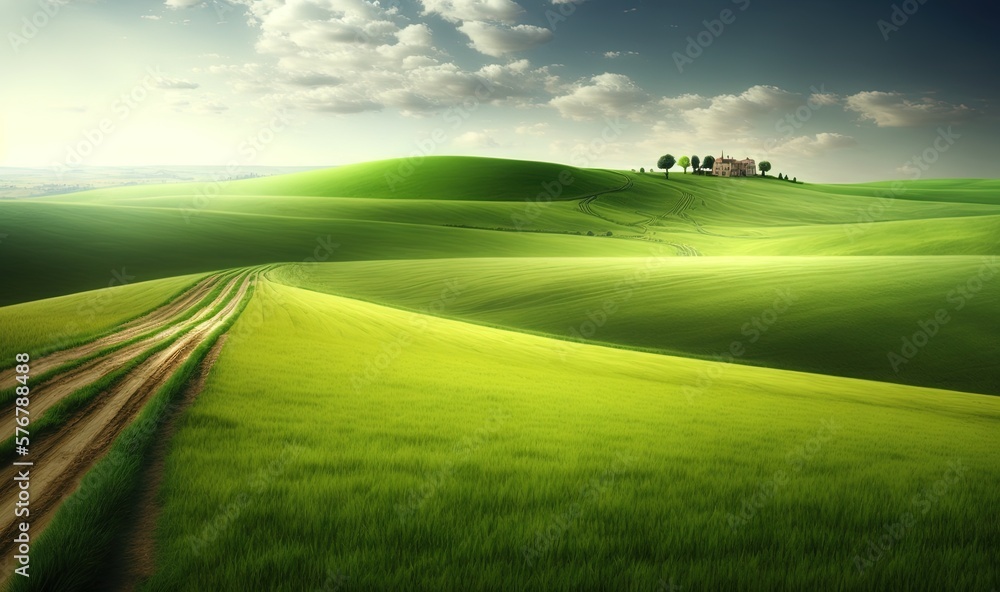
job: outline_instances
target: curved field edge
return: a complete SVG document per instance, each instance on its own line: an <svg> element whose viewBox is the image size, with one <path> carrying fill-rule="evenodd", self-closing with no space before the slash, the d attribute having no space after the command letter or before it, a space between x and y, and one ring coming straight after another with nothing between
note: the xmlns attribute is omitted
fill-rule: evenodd
<svg viewBox="0 0 1000 592"><path fill-rule="evenodd" d="M557 338L673 355L971 392L1000 394L1000 371L995 336L1000 333L1000 261L995 257L758 257L686 259L669 256L652 256L644 258L526 258L288 264L268 273L269 278L288 285L463 321Z"/></svg>
<svg viewBox="0 0 1000 592"><path fill-rule="evenodd" d="M345 576L357 588L655 589L663 579L707 589L926 589L947 584L973 590L997 584L992 560L997 536L989 520L1000 507L1000 462L992 451L1000 416L1000 400L991 397L614 350L496 330L261 281L256 297L232 329L246 338L228 342L202 393L183 417L166 460L157 535L157 571L142 590L264 589L285 590L318 589ZM902 543L862 575L852 559L906 511L918 516ZM961 477L925 507L927 492L950 468L959 462ZM682 388L707 373L714 381L699 397L688 398ZM740 579L748 560L754 564L755 579Z"/></svg>
<svg viewBox="0 0 1000 592"><path fill-rule="evenodd" d="M55 351L79 345L111 334L121 325L136 320L176 299L212 272L204 272L188 275L115 286L96 290L0 307L0 370L13 367L13 355L26 351L34 360Z"/></svg>
<svg viewBox="0 0 1000 592"><path fill-rule="evenodd" d="M185 333L181 331L152 344L117 368L95 381L68 394L32 421L31 436L36 439L54 431L64 424L82 409L86 408L94 399L116 385L150 357L162 351L184 337ZM134 339L103 350L94 356L83 358L77 363L68 364L55 370L61 373L97 357L108 355L132 343L143 340L154 334L187 321L192 316L213 302L227 283L223 279L215 289L194 307L174 321ZM15 447L15 434L0 442L0 462L16 460ZM234 283L227 298L222 299L207 312L207 317L212 317L223 309L239 293L239 285ZM238 272L224 274L224 278L237 275Z"/></svg>
<svg viewBox="0 0 1000 592"><path fill-rule="evenodd" d="M210 202L216 195L267 195L276 196L359 197L373 199L415 199L501 201L519 201L544 193L555 199L576 199L622 185L619 174L597 169L583 169L563 164L492 158L442 156L416 159L391 159L263 178L217 183L172 184L168 187L148 186L126 187L91 191L40 199L60 201L68 199L77 200L130 199L167 194L197 196L199 200L191 203L190 209L197 209L202 202Z"/></svg>
<svg viewBox="0 0 1000 592"><path fill-rule="evenodd" d="M121 509L131 507L139 487L138 478L164 424L171 414L177 413L176 404L196 371L217 340L231 328L253 298L257 283L252 281L244 298L233 315L207 337L149 401L140 414L116 439L110 451L87 472L78 488L62 505L44 532L35 539L32 548L33 577L27 578L12 575L5 585L8 592L55 590L69 592L101 589L108 580L107 568L126 529L127 512Z"/></svg>
<svg viewBox="0 0 1000 592"><path fill-rule="evenodd" d="M238 272L238 270L228 270L217 273L218 282L202 299L182 313L173 317L166 323L131 338L111 345L88 355L84 355L41 374L31 375L32 384L39 385L45 383L60 375L64 374L92 361L109 355L119 350L148 339L164 330L181 324L205 309L221 292L226 285L226 281ZM116 334L120 329L128 325L131 321L116 325L110 330L91 338L78 340L79 342L53 351L59 351L85 344ZM0 390L0 407L11 405L16 397L16 386ZM173 302L184 293L180 293L160 307L155 308L131 320L138 320ZM206 278L214 274L205 274ZM31 359L37 361L39 356Z"/></svg>

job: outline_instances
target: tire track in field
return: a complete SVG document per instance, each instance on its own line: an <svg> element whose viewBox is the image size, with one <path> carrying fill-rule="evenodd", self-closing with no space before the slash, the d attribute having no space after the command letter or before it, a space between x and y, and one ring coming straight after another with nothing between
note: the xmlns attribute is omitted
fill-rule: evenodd
<svg viewBox="0 0 1000 592"><path fill-rule="evenodd" d="M123 343L169 323L173 319L180 316L206 296L223 277L219 274L214 274L197 283L190 289L171 301L141 317L122 325L120 330L81 345L54 352L31 361L30 366L33 375L43 375L63 365L98 352L110 347ZM8 389L16 385L14 367L0 371L0 390Z"/></svg>
<svg viewBox="0 0 1000 592"><path fill-rule="evenodd" d="M205 307L193 318L181 324L170 326L150 337L89 361L78 367L55 376L31 389L29 410L34 421L40 418L46 411L64 398L124 366L150 348L175 335L188 330L196 325L232 295L233 288L241 278L235 275L227 284L217 297ZM5 410L0 418L0 432L4 438L15 433L16 419L12 403Z"/></svg>
<svg viewBox="0 0 1000 592"><path fill-rule="evenodd" d="M583 198L578 205L581 212L614 224L628 226L640 230L644 236L650 231L648 227L655 224L668 216L683 216L694 204L696 199L692 194L682 193L681 199L663 214L656 215L639 211L634 213L644 216L648 216L648 219L638 222L628 223L613 220L599 213L592 208L598 197L609 193L625 191L633 187L634 183L631 177L620 173L615 173L628 179L625 185L620 188L599 193ZM691 256L696 257L701 255L697 248L683 243L664 242L676 250L679 256Z"/></svg>
<svg viewBox="0 0 1000 592"><path fill-rule="evenodd" d="M243 281L222 309L196 325L168 347L141 363L123 379L89 404L58 430L32 442L30 456L23 459L35 463L30 469L30 532L35 541L65 498L75 490L88 470L105 455L119 434L136 418L150 398L158 391L212 332L234 315L258 272L252 272L242 276ZM13 540L23 519L14 515L19 488L14 478L23 467L8 466L0 470L0 551L9 574L12 570L15 545Z"/></svg>

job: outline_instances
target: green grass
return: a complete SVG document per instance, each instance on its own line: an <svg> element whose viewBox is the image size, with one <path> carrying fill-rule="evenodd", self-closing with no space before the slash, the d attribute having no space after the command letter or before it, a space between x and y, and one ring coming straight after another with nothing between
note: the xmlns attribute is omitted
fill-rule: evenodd
<svg viewBox="0 0 1000 592"><path fill-rule="evenodd" d="M204 273L178 277L120 285L86 292L8 306L0 307L0 368L12 366L14 353L26 352L35 358L55 350L85 343L110 332L123 323L143 315L174 299L203 278Z"/></svg>
<svg viewBox="0 0 1000 592"><path fill-rule="evenodd" d="M133 505L145 464L167 418L177 412L179 399L202 361L221 335L226 332L251 299L254 289L252 285L234 316L212 333L201 343L178 371L160 388L133 423L118 436L109 452L86 474L79 487L60 508L49 526L34 542L32 548L32 578L15 577L7 582L8 592L55 590L62 592L84 591L106 588L110 578L107 567L122 543L121 538L128 528L127 521L135 518L122 509Z"/></svg>
<svg viewBox="0 0 1000 592"><path fill-rule="evenodd" d="M905 183L900 199L882 199L879 186L797 185L756 178L735 180L675 173L668 182L660 176L568 168L553 164L441 157L426 159L405 181L394 200L385 191L385 173L406 165L404 161L385 161L293 175L220 184L204 197L205 185L125 187L44 198L0 201L0 217L16 230L5 242L0 274L19 280L0 292L0 304L9 304L96 288L108 282L109 269L125 268L140 281L227 268L309 260L338 261L464 257L644 256L648 241L677 245L676 250L714 256L994 255L1000 250L1000 207L997 181L955 181L955 199L950 201L939 183L933 201L909 198L927 193L928 182ZM564 186L555 201L539 193L565 170L571 170L575 182ZM572 198L620 188L628 176L634 183L628 190L603 194L586 214ZM694 196L686 208L678 209L685 195ZM614 238L573 236L590 232Z"/></svg>
<svg viewBox="0 0 1000 592"><path fill-rule="evenodd" d="M351 589L415 589L650 590L671 579L691 589L987 589L997 583L994 552L999 542L992 517L1000 510L1000 461L994 452L1000 405L998 398L677 358L563 342L444 320L261 281L255 298L232 330L249 337L227 345L203 392L182 421L167 460L158 531L158 571L144 591L226 589L311 590L346 574ZM861 576L852 558L907 511L919 515L890 552ZM957 458L969 470L929 505L919 500ZM731 527L729 517L768 486L780 470L782 483L743 524ZM696 397L685 396L683 387L711 375L711 384ZM823 422L833 420L836 431L824 431Z"/></svg>
<svg viewBox="0 0 1000 592"><path fill-rule="evenodd" d="M248 266L273 266L233 329L205 390L185 416L167 457L155 574L143 590L340 589L389 589L650 590L672 580L686 589L890 590L990 589L1000 584L995 564L1000 458L995 454L1000 398L959 392L999 393L995 339L1000 330L1000 291L991 275L960 311L948 294L978 274L982 258L1000 255L1000 180L959 180L853 185L792 184L757 178L737 180L688 175L646 175L513 161L440 157L424 159L410 172L400 160L228 183L129 187L0 203L0 219L6 223L0 275L19 279L0 288L0 306L101 287L115 268L145 280ZM39 541L32 558L53 580L33 586L91 586L126 515L150 431L134 426L122 440L140 443L113 455L84 481L87 503L66 508ZM887 355L941 307L951 318L897 375ZM852 559L920 501L920 515L877 563L860 575ZM796 299L756 341L745 327L773 307L776 290L791 290ZM957 458L969 471L923 510L924 494ZM546 338L581 333L608 300L621 300L587 339L613 348ZM575 179L552 200L538 195L565 171ZM734 365L713 362L737 340L746 348ZM161 417L168 394L161 393L143 417ZM747 500L761 502L750 516L731 527ZM652 256L655 266L648 278L635 272ZM773 493L768 486L781 471L788 476ZM53 308L57 324L71 311ZM622 284L636 284L624 299Z"/></svg>
<svg viewBox="0 0 1000 592"><path fill-rule="evenodd" d="M393 159L265 178L230 182L172 185L166 187L144 186L115 189L111 195L118 197L146 197L166 194L185 195L238 195L352 197L387 199L480 200L491 201L521 201L545 191L543 184L563 185L557 199L577 198L621 186L625 180L620 174L592 169L581 169L566 165L529 161L453 156L441 156L419 159ZM81 199L104 199L106 194L103 190L80 193L77 197Z"/></svg>
<svg viewBox="0 0 1000 592"><path fill-rule="evenodd" d="M993 270L977 257L773 257L696 259L652 256L640 259L498 259L365 262L285 266L270 276L291 285L414 310L427 309L451 282L461 287L461 297L438 313L458 320L707 359L730 359L740 363L1000 395L995 343L1000 330L1000 260L992 259ZM888 353L901 351L903 337L911 337L942 308L949 319L910 361L892 365ZM740 355L732 355L732 343L738 342Z"/></svg>

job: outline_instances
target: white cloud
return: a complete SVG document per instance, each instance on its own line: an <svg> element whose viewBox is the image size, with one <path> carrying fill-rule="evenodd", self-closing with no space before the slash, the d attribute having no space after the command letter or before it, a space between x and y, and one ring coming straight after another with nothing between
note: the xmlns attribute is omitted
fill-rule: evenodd
<svg viewBox="0 0 1000 592"><path fill-rule="evenodd" d="M857 145L857 141L852 137L837 133L824 132L809 136L797 136L772 149L772 153L781 155L814 156L822 155L834 150L852 147Z"/></svg>
<svg viewBox="0 0 1000 592"><path fill-rule="evenodd" d="M602 117L626 116L633 117L644 108L649 99L648 95L627 76L613 73L604 73L575 85L565 94L552 99L549 103L558 110L563 117L578 120L584 120Z"/></svg>
<svg viewBox="0 0 1000 592"><path fill-rule="evenodd" d="M709 99L707 106L690 108L680 113L681 117L694 128L709 135L724 134L731 136L750 132L760 122L766 120L775 120L780 113L802 104L802 100L800 96L774 86L759 85L751 87L739 95L729 94L716 96ZM678 98L693 102L695 96L685 95Z"/></svg>
<svg viewBox="0 0 1000 592"><path fill-rule="evenodd" d="M195 89L201 86L197 83L181 79L159 78L153 83L157 88L164 89Z"/></svg>
<svg viewBox="0 0 1000 592"><path fill-rule="evenodd" d="M486 130L482 131L472 131L464 133L456 137L452 142L455 146L463 148L472 149L494 148L499 147L499 143L495 140L491 134L492 130Z"/></svg>
<svg viewBox="0 0 1000 592"><path fill-rule="evenodd" d="M676 97L666 97L660 100L659 104L666 107L672 111L684 111L696 108L707 107L711 101L709 99L697 94L687 94Z"/></svg>
<svg viewBox="0 0 1000 592"><path fill-rule="evenodd" d="M180 9L191 8L200 5L204 0L165 0L165 6L174 9Z"/></svg>
<svg viewBox="0 0 1000 592"><path fill-rule="evenodd" d="M867 91L848 96L845 100L845 108L860 115L861 119L874 122L877 127L905 127L951 123L964 119L974 114L974 110L964 105L955 105L928 97L911 100L900 93L875 91Z"/></svg>
<svg viewBox="0 0 1000 592"><path fill-rule="evenodd" d="M525 123L515 127L515 133L519 135L536 136L545 136L548 132L551 126L548 123L540 122L539 123L529 124Z"/></svg>
<svg viewBox="0 0 1000 592"><path fill-rule="evenodd" d="M818 107L825 107L839 104L841 100L839 96L833 93L821 92L811 94L808 100L808 104Z"/></svg>
<svg viewBox="0 0 1000 592"><path fill-rule="evenodd" d="M156 21L162 19L162 17L158 15L141 15L140 17L141 19L152 20Z"/></svg>
<svg viewBox="0 0 1000 592"><path fill-rule="evenodd" d="M508 54L527 50L551 41L553 37L552 31L546 28L529 25L494 25L489 23L477 21L467 21L458 26L458 30L467 36L471 42L469 46L479 52L494 57L502 57Z"/></svg>
<svg viewBox="0 0 1000 592"><path fill-rule="evenodd" d="M605 58L612 59L616 59L620 57L631 56L636 56L640 53L633 51L628 51L624 52L618 51L608 51L603 54Z"/></svg>
<svg viewBox="0 0 1000 592"><path fill-rule="evenodd" d="M424 7L423 14L438 14L450 22L471 21L497 21L510 24L515 23L524 10L521 6L511 0L421 0Z"/></svg>

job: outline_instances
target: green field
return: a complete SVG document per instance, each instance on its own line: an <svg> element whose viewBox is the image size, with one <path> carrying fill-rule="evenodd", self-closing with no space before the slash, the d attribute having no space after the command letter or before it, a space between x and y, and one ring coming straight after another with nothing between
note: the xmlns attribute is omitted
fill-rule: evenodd
<svg viewBox="0 0 1000 592"><path fill-rule="evenodd" d="M1 246L0 274L21 279L0 289L4 355L49 342L98 287L108 293L101 311L73 334L82 340L150 310L209 272L267 265L250 301L232 326L201 393L180 415L164 452L155 523L155 568L141 590L667 590L671 581L688 590L987 590L1000 586L997 565L1000 462L1000 261L1000 181L980 179L851 185L789 184L769 178L732 179L577 169L556 164L443 157L358 165L295 175L211 184L128 187L0 203L0 230L10 235ZM105 541L90 551L73 527L109 509L82 503L65 505L35 546L39 563L96 575L128 560ZM110 486L128 507L149 452L141 452L117 484L94 477L76 495L86 501ZM137 283L108 289L109 271L124 267ZM82 576L58 581L66 589L86 589ZM888 533L889 544L875 556L869 546Z"/></svg>

